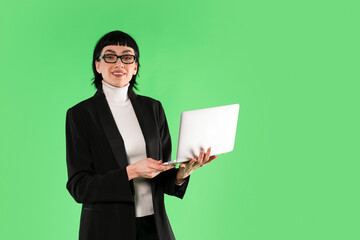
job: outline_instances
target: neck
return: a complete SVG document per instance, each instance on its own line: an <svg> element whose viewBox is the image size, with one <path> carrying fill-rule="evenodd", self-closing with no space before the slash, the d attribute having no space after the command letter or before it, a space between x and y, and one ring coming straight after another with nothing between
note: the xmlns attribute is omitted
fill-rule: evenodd
<svg viewBox="0 0 360 240"><path fill-rule="evenodd" d="M116 87L111 85L107 83L103 80L102 83L103 91L108 102L118 103L122 103L127 101L128 99L128 92L129 84L123 87Z"/></svg>

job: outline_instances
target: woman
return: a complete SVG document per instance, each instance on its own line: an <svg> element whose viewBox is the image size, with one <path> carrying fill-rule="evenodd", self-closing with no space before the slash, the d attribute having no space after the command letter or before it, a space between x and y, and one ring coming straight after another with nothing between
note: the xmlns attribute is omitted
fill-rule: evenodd
<svg viewBox="0 0 360 240"><path fill-rule="evenodd" d="M122 31L113 31L103 36L96 45L93 56L93 71L95 76L94 81L97 91L93 97L81 102L68 110L66 118L66 139L68 176L67 189L78 203L82 203L82 207L79 236L80 240L133 239L175 239L164 206L164 193L183 198L189 181L190 174L196 169L214 160L218 156L210 156L210 148L205 154L202 150L199 155L187 163L181 164L179 169L169 166L165 166L161 163L171 159L171 141L164 111L160 102L151 98L135 94L133 90L140 65L139 61L140 57L138 46L132 37Z"/></svg>

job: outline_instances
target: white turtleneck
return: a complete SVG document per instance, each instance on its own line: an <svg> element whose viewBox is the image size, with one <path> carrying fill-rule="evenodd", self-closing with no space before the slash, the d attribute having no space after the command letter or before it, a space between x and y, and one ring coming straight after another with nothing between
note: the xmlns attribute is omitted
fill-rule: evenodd
<svg viewBox="0 0 360 240"><path fill-rule="evenodd" d="M113 86L102 81L103 91L110 108L118 129L123 139L129 164L132 164L144 159L147 158L145 141L137 118L128 95L128 90L129 84L122 88ZM151 187L147 179L139 177L134 179L133 179L135 191L135 195L136 217L141 217L154 214Z"/></svg>

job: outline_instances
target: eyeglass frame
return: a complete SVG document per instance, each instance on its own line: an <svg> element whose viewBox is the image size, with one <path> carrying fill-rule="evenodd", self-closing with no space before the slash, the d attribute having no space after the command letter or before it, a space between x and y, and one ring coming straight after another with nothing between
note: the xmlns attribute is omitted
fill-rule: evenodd
<svg viewBox="0 0 360 240"><path fill-rule="evenodd" d="M118 60L119 58L120 60L123 64L131 64L135 62L137 58L137 56L135 55L127 54L121 55L111 54L107 54L106 53L102 54L99 58L99 59L103 59L106 63L116 63ZM115 62L107 62L104 57L106 55L112 55L117 57ZM134 57L134 58L133 62L129 63L127 63L123 62L122 57L125 56L130 56Z"/></svg>

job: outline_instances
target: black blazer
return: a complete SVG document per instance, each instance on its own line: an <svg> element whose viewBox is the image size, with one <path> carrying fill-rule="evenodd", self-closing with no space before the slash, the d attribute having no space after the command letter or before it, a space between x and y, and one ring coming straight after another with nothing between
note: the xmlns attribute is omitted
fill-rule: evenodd
<svg viewBox="0 0 360 240"><path fill-rule="evenodd" d="M68 176L67 189L75 200L82 205L79 240L105 240L136 239L134 192L133 182L128 180L126 168L128 162L123 140L118 130L105 96L102 91L97 91L94 96L74 106L67 111L66 122L66 147ZM171 140L165 114L160 102L151 98L138 95L130 98L142 131L146 144L146 152L148 157L158 160L169 161L171 157ZM164 240L175 239L164 206L164 193L183 198L188 184L189 179L180 187L175 184L177 169L170 169L149 180L152 191L156 225L159 238Z"/></svg>

